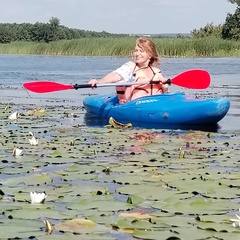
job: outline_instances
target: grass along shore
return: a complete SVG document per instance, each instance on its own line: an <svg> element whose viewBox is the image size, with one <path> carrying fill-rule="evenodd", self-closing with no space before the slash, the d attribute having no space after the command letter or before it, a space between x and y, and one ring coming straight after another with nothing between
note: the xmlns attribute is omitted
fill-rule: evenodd
<svg viewBox="0 0 240 240"><path fill-rule="evenodd" d="M85 38L74 40L64 40L47 43L29 42L15 42L7 44L0 44L0 54L26 54L49 55L91 56L131 56L135 43L136 37L108 38L92 38ZM152 38L156 45L159 53L163 57L240 57L240 41L230 40L226 40L215 38L204 38L200 39L188 38Z"/></svg>

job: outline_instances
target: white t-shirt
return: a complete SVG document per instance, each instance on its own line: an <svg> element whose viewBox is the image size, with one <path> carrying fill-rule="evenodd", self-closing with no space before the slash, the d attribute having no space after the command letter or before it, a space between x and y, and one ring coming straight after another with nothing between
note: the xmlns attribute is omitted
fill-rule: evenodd
<svg viewBox="0 0 240 240"><path fill-rule="evenodd" d="M118 74L119 75L123 78L120 82L119 80L120 84L122 82L134 82L135 80L134 75L133 77L133 72L131 66L127 63L124 64L120 67L113 71L113 72Z"/></svg>

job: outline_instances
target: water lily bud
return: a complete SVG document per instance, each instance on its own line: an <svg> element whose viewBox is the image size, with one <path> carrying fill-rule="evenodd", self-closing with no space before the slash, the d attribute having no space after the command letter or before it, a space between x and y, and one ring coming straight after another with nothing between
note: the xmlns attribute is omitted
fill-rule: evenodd
<svg viewBox="0 0 240 240"><path fill-rule="evenodd" d="M19 112L15 111L17 112L12 113L9 117L10 120L17 120L20 116Z"/></svg>
<svg viewBox="0 0 240 240"><path fill-rule="evenodd" d="M14 148L12 154L14 157L19 157L19 156L23 155L23 150L18 148Z"/></svg>

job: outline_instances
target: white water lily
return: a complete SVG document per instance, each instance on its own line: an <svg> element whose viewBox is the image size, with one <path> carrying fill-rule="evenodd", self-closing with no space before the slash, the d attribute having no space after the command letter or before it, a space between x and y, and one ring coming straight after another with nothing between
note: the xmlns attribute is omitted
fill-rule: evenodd
<svg viewBox="0 0 240 240"><path fill-rule="evenodd" d="M233 227L238 228L240 228L240 216L236 214L237 219L230 219L230 221L234 222L232 223ZM239 211L240 213L240 208Z"/></svg>
<svg viewBox="0 0 240 240"><path fill-rule="evenodd" d="M30 146L31 145L35 146L38 145L38 139L35 138L32 132L29 132L29 133L32 137L33 138L29 139Z"/></svg>
<svg viewBox="0 0 240 240"><path fill-rule="evenodd" d="M16 120L20 117L20 113L17 111L16 111L10 115L9 118L11 120Z"/></svg>
<svg viewBox="0 0 240 240"><path fill-rule="evenodd" d="M18 148L14 148L12 154L14 157L19 157L19 156L23 155L23 150Z"/></svg>
<svg viewBox="0 0 240 240"><path fill-rule="evenodd" d="M34 204L44 203L47 196L48 195L44 192L40 193L36 192L30 192L30 195L31 203Z"/></svg>

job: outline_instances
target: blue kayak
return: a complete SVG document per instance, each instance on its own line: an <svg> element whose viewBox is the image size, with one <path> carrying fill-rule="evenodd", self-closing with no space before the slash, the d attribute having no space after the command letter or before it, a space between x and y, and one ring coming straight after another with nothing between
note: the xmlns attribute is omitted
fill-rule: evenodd
<svg viewBox="0 0 240 240"><path fill-rule="evenodd" d="M103 118L107 120L112 117L117 121L124 123L130 123L135 122L142 123L167 124L214 124L221 120L227 113L230 107L230 101L226 98L215 98L199 99L191 98L182 93L166 93L168 94L153 95L139 98L124 104L119 104L118 99L116 95L104 95L88 96L83 100L83 104L87 113Z"/></svg>

